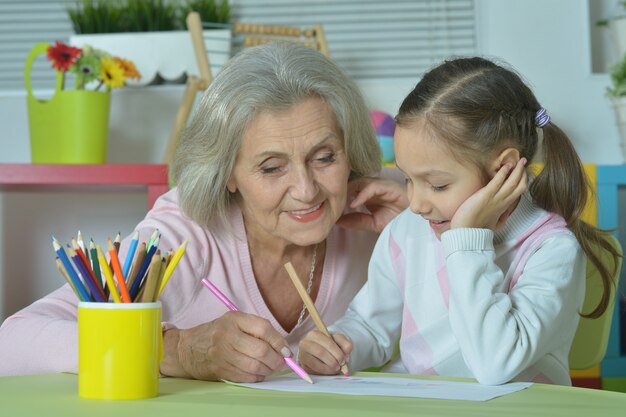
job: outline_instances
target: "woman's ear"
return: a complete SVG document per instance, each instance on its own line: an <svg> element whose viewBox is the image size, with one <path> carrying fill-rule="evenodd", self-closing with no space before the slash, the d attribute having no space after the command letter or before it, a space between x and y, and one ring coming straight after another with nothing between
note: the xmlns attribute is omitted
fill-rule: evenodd
<svg viewBox="0 0 626 417"><path fill-rule="evenodd" d="M226 186L228 190L230 193L234 193L237 191L237 187L235 182L233 176L231 175L228 180L226 184Z"/></svg>
<svg viewBox="0 0 626 417"><path fill-rule="evenodd" d="M489 168L491 177L495 176L495 175L500 169L500 168L509 163L514 167L520 159L520 154L518 150L514 148L506 148L496 157Z"/></svg>

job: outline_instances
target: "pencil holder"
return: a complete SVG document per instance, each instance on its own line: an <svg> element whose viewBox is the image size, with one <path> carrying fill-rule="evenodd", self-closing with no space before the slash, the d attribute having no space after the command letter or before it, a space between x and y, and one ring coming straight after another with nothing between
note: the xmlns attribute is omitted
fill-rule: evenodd
<svg viewBox="0 0 626 417"><path fill-rule="evenodd" d="M78 384L79 396L84 398L116 400L149 398L158 396L159 368L162 356L161 302L145 303L110 303L80 302L78 309L78 343L79 363Z"/></svg>

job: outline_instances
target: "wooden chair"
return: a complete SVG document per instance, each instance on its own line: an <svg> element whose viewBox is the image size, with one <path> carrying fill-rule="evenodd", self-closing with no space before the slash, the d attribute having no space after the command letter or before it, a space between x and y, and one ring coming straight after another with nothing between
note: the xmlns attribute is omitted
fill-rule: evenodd
<svg viewBox="0 0 626 417"><path fill-rule="evenodd" d="M163 162L168 165L173 157L182 132L185 127L195 100L197 93L206 89L212 81L213 77L202 33L202 24L200 16L197 12L190 12L186 19L188 30L190 34L194 52L199 72L199 76L191 75L187 77L186 87L176 115L175 121L167 145Z"/></svg>
<svg viewBox="0 0 626 417"><path fill-rule="evenodd" d="M308 28L302 28L290 26L236 22L233 28L233 36L236 42L239 38L243 47L253 46L274 41L287 41L299 43L309 46L319 51L326 56L330 56L323 28L320 23Z"/></svg>

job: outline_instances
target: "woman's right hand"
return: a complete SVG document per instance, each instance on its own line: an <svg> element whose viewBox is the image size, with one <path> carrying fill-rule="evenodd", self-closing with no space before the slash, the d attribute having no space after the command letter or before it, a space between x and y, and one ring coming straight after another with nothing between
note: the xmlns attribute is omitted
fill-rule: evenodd
<svg viewBox="0 0 626 417"><path fill-rule="evenodd" d="M268 321L257 316L238 312L228 312L216 320L188 329L169 329L164 334L164 358L161 364L161 371L164 375L205 380L219 380L224 379L236 382L258 382L284 367L284 356L292 356L286 342Z"/></svg>
<svg viewBox="0 0 626 417"><path fill-rule="evenodd" d="M353 347L349 339L341 333L332 334L332 339L316 329L306 335L301 341L299 345L299 350L298 359L305 371L315 374L322 375L333 375L338 374L342 366L347 363L348 359Z"/></svg>

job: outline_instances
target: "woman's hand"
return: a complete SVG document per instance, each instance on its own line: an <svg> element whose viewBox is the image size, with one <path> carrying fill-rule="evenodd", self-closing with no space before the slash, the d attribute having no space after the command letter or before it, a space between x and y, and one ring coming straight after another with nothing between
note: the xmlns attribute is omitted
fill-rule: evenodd
<svg viewBox="0 0 626 417"><path fill-rule="evenodd" d="M337 333L332 335L332 339L317 330L308 333L300 342L298 359L303 368L308 372L320 375L333 375L339 373L341 366L347 363L349 355L352 351L352 344L346 336Z"/></svg>
<svg viewBox="0 0 626 417"><path fill-rule="evenodd" d="M502 166L488 184L467 199L457 210L451 220L451 228L487 228L495 231L505 224L508 217L515 207L514 204L527 188L527 174L525 170L526 158L521 158L513 169L511 163Z"/></svg>
<svg viewBox="0 0 626 417"><path fill-rule="evenodd" d="M164 375L205 380L219 380L224 379L236 382L258 382L284 367L284 356L290 356L291 352L286 342L271 325L268 321L257 316L238 312L227 312L221 317L211 322L205 323L189 329L171 329L164 332L164 358L161 364L161 371Z"/></svg>
<svg viewBox="0 0 626 417"><path fill-rule="evenodd" d="M400 184L389 179L364 177L351 181L348 185L348 193L349 207L353 209L363 207L367 210L356 212L346 213L338 219L337 224L342 227L368 231L379 232L397 215L409 206L409 202L406 193L406 189Z"/></svg>

